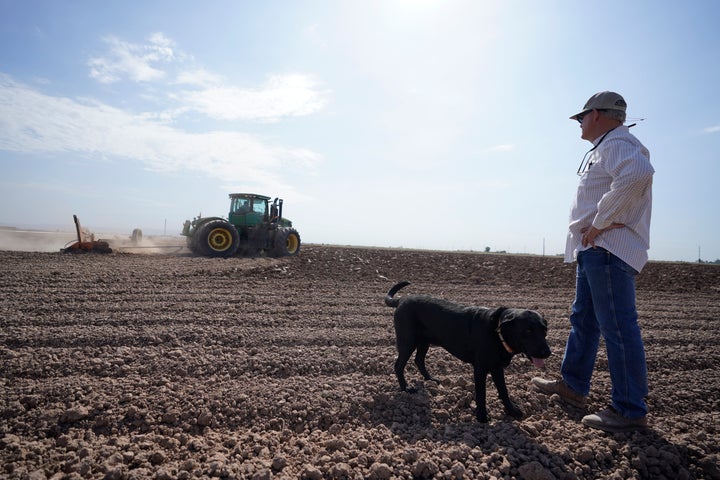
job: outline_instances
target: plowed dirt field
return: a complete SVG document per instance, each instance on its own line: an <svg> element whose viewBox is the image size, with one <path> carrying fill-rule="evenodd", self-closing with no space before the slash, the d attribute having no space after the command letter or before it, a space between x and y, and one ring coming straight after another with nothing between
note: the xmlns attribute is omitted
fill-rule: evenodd
<svg viewBox="0 0 720 480"><path fill-rule="evenodd" d="M647 354L650 383L649 431L612 435L589 429L579 422L585 412L565 407L529 386L532 375L557 376L569 325L567 318L574 291L574 265L563 264L560 258L305 245L297 258L211 259L185 255L75 254L0 251L0 477L36 479L184 479L207 478L288 479L403 479L422 478L475 479L720 478L720 266L651 262L638 278L638 305ZM527 415L520 422L507 417L488 378L489 424L475 423L472 369L438 348L431 348L427 365L442 383L425 382L410 362L407 380L420 389L417 394L399 393L393 370L395 355L392 310L383 304L384 293L399 279L413 282L400 294L425 293L466 304L531 308L543 312L549 323L549 342L554 353L541 373L524 357L516 355L506 373L511 396ZM604 409L611 393L606 359L601 348L588 410Z"/></svg>

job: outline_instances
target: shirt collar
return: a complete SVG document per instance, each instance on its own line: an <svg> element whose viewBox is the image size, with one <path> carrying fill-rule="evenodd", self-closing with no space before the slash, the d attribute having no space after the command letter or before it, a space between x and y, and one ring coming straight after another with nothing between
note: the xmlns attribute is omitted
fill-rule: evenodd
<svg viewBox="0 0 720 480"><path fill-rule="evenodd" d="M617 132L628 131L629 126L628 128L626 125L620 125L618 126L613 128L609 130L595 139L593 141L594 148L597 148L602 141L606 139L612 132Z"/></svg>

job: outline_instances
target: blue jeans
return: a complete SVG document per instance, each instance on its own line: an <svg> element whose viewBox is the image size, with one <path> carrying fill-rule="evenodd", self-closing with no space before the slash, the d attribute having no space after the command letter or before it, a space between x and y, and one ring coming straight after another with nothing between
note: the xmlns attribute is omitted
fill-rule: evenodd
<svg viewBox="0 0 720 480"><path fill-rule="evenodd" d="M612 389L612 405L621 415L631 418L641 417L647 414L645 399L648 393L645 353L636 311L635 284L636 271L616 256L602 248L593 248L579 252L577 260L576 295L570 318L571 329L566 346L561 367L562 378L574 392L588 396L601 334L605 342Z"/></svg>

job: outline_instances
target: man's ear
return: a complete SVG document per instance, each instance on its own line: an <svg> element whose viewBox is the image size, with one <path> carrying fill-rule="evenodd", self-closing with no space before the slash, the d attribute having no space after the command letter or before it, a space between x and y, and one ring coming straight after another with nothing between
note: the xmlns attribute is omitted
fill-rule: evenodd
<svg viewBox="0 0 720 480"><path fill-rule="evenodd" d="M592 122L596 122L598 121L600 117L600 112L596 109L594 109L588 114L591 115L590 119Z"/></svg>

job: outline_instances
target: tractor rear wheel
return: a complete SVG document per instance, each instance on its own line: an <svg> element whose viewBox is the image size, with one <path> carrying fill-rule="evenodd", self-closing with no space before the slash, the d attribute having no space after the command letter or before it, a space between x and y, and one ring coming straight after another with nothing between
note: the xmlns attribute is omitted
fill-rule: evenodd
<svg viewBox="0 0 720 480"><path fill-rule="evenodd" d="M194 245L200 254L209 257L228 257L233 255L237 252L240 241L238 231L233 225L226 221L222 220L212 220L201 226L195 236Z"/></svg>
<svg viewBox="0 0 720 480"><path fill-rule="evenodd" d="M284 256L293 256L298 254L300 250L301 242L299 234L294 228L282 228L277 231L275 241L273 252L273 256L279 257Z"/></svg>

